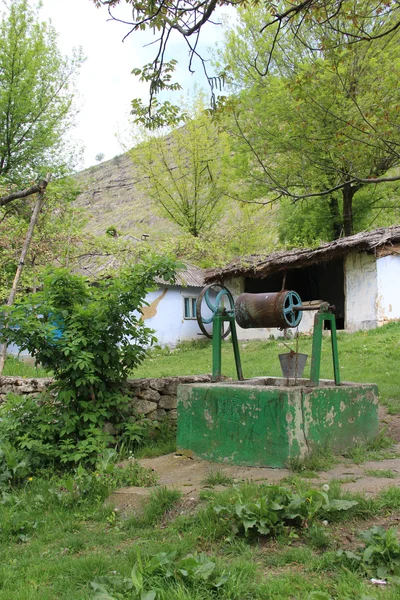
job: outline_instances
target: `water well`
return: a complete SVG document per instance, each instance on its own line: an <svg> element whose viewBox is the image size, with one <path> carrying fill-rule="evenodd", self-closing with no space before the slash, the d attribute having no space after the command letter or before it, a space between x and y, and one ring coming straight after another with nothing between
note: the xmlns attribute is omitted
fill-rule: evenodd
<svg viewBox="0 0 400 600"><path fill-rule="evenodd" d="M356 444L374 439L378 432L378 391L376 385L341 382L340 376L334 307L325 302L315 306L304 307L297 292L285 290L275 293L243 294L234 302L229 290L222 286L210 285L202 290L197 305L197 313L200 327L213 341L213 383L180 385L178 389L178 419L177 444L179 453L212 461L231 464L270 467L284 467L291 458L301 458L319 447L328 445L336 452L343 452ZM291 350L281 362L285 377L262 376L246 380L243 376L236 330L236 322L243 328L258 327L296 328L304 310L315 310L310 379L301 378L300 368L305 356ZM334 380L320 380L320 370L323 325L326 321L330 323ZM236 365L237 381L224 381L221 376L221 341L229 332L231 336ZM212 312L209 318L202 317L203 303ZM212 322L212 337L204 326Z"/></svg>

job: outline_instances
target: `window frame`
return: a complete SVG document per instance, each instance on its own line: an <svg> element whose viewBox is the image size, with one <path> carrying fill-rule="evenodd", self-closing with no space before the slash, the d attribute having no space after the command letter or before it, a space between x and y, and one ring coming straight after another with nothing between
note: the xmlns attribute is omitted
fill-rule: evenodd
<svg viewBox="0 0 400 600"><path fill-rule="evenodd" d="M192 295L184 295L182 296L183 306L183 316L184 320L197 320L196 310L197 298L199 297ZM189 310L190 316L186 316L186 300L189 300Z"/></svg>

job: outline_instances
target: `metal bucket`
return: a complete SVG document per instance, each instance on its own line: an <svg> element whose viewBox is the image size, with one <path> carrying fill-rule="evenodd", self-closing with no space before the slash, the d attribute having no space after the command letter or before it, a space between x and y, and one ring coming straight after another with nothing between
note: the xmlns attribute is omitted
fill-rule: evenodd
<svg viewBox="0 0 400 600"><path fill-rule="evenodd" d="M284 377L289 378L301 378L307 361L308 355L294 352L295 351L291 351L291 352L279 355L279 358L283 375Z"/></svg>

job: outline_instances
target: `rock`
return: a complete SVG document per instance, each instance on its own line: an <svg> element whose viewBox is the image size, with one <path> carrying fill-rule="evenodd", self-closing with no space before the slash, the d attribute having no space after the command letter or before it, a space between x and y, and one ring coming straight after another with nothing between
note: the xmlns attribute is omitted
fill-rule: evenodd
<svg viewBox="0 0 400 600"><path fill-rule="evenodd" d="M160 393L153 389L149 388L150 389L141 390L137 393L137 397L141 399L149 401L158 402L160 398Z"/></svg>
<svg viewBox="0 0 400 600"><path fill-rule="evenodd" d="M164 378L162 379L151 379L149 383L150 383L150 388L151 388L159 392L160 392L164 391L167 385L169 384L170 380L169 378Z"/></svg>
<svg viewBox="0 0 400 600"><path fill-rule="evenodd" d="M169 413L163 409L158 409L148 415L150 419L155 420L163 420L166 416Z"/></svg>
<svg viewBox="0 0 400 600"><path fill-rule="evenodd" d="M157 403L149 401L142 399L137 399L136 401L132 402L132 407L137 415L138 414L148 415L157 409Z"/></svg>
<svg viewBox="0 0 400 600"><path fill-rule="evenodd" d="M176 396L166 395L160 397L159 403L159 407L162 409L166 409L168 410L172 409L176 409L177 404L177 400Z"/></svg>

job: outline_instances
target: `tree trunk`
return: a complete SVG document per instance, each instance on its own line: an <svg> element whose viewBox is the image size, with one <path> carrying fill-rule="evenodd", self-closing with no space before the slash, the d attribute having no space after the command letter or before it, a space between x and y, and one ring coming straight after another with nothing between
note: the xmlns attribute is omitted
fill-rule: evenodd
<svg viewBox="0 0 400 600"><path fill-rule="evenodd" d="M50 174L48 174L43 182L41 182L41 186L31 218L29 226L22 249L19 262L14 279L11 291L7 303L8 307L12 305L16 296L17 288L27 254L33 237L34 229L38 220L45 196L45 190L50 179ZM0 376L4 368L7 352L7 343L5 343L1 346L0 355Z"/></svg>
<svg viewBox="0 0 400 600"><path fill-rule="evenodd" d="M340 238L342 233L342 219L340 213L338 199L334 196L330 196L328 202L331 221L332 222L333 238L336 239Z"/></svg>
<svg viewBox="0 0 400 600"><path fill-rule="evenodd" d="M352 209L353 197L356 191L352 188L351 184L346 184L342 190L343 202L343 227L345 236L349 236L353 234L353 214Z"/></svg>

